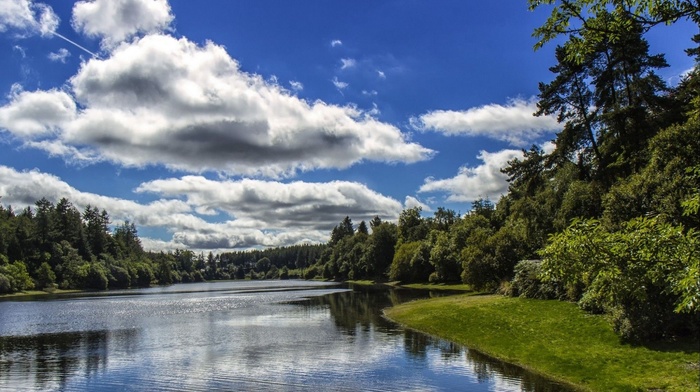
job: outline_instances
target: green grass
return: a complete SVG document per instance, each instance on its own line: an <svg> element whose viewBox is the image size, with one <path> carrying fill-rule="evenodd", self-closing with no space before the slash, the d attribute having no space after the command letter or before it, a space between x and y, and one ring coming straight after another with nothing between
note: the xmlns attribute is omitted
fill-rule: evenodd
<svg viewBox="0 0 700 392"><path fill-rule="evenodd" d="M18 292L7 294L1 294L0 298L12 298L30 296L46 295L57 294L63 294L80 292L83 290L70 290L54 289L49 290L30 290Z"/></svg>
<svg viewBox="0 0 700 392"><path fill-rule="evenodd" d="M412 284L398 285L401 287L413 289L438 290L443 290L450 291L448 290L459 291L473 291L470 285L464 284L446 284L442 283L438 284L418 283Z"/></svg>
<svg viewBox="0 0 700 392"><path fill-rule="evenodd" d="M345 282L347 283L361 286L372 286L378 283L372 280L349 280Z"/></svg>
<svg viewBox="0 0 700 392"><path fill-rule="evenodd" d="M604 317L585 314L573 303L468 294L407 303L385 310L388 317L406 326L462 344L511 363L515 363L539 373L573 384L585 390L604 391L635 391L640 390L699 391L700 357L698 343L689 341L661 344L654 344L654 348L622 344Z"/></svg>

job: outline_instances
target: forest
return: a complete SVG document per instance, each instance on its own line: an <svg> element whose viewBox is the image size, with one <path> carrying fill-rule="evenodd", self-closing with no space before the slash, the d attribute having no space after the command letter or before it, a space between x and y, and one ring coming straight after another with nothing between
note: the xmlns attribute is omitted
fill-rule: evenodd
<svg viewBox="0 0 700 392"><path fill-rule="evenodd" d="M0 293L51 287L93 289L122 288L218 279L310 278L442 283L463 282L478 290L524 297L573 301L588 312L608 315L620 337L638 342L699 333L700 291L700 78L700 34L692 37L695 47L686 49L697 65L672 86L657 73L668 65L664 53L651 53L645 35L652 27L689 19L700 25L700 7L691 1L561 1L544 24L535 31L538 48L557 38L565 38L556 49L556 64L551 67L552 81L540 83L537 115L556 115L561 125L550 153L535 145L502 169L509 181L509 191L497 201L475 200L470 211L462 216L449 209L437 208L431 217L419 208L405 209L395 223L375 219L355 225L348 216L333 229L328 243L205 255L186 250L167 252L144 252L133 224L126 222L110 230L108 212L89 205L81 214L66 198L55 204L43 199L21 212L0 205ZM529 0L531 9L552 3L545 0Z"/></svg>
<svg viewBox="0 0 700 392"><path fill-rule="evenodd" d="M262 250L202 254L196 254L190 250L177 250L173 252L160 252L144 251L134 224L126 221L111 229L108 211L88 205L82 213L67 199L63 197L56 205L43 198L36 202L34 209L28 207L19 212L0 204L0 294L36 289L81 289L94 290L117 289L224 279L275 279L300 278L301 269L318 257L325 245L302 245Z"/></svg>

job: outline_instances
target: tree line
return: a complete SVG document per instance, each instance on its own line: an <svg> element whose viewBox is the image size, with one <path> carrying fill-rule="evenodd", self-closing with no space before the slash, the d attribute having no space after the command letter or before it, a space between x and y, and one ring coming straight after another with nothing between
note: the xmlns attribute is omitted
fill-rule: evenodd
<svg viewBox="0 0 700 392"><path fill-rule="evenodd" d="M89 204L82 213L67 199L63 197L56 205L42 197L35 205L16 212L9 206L0 205L0 294L36 289L84 289L105 290L226 279L275 279L300 278L305 268L318 258L325 244L303 245L248 251L201 254L186 249L164 252L145 252L134 224L126 221L111 229L109 213Z"/></svg>

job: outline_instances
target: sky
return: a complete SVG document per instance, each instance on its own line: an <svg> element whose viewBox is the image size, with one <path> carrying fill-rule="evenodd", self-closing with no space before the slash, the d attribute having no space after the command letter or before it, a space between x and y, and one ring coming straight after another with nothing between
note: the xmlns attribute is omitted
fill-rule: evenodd
<svg viewBox="0 0 700 392"><path fill-rule="evenodd" d="M395 222L403 209L420 206L427 217L440 206L465 214L473 201L482 198L497 202L509 186L500 169L534 144L547 150L561 125L552 117L535 117L538 83L551 81L556 41L535 52L532 31L544 22L551 9L528 10L526 0L480 1L444 0L275 1L271 0L119 0L61 1L0 0L0 203L17 211L44 197L55 203L65 196L81 211L89 204L108 211L113 225L134 222L146 250L190 249L204 253L327 242L331 229L347 215L356 223L376 217ZM694 63L683 52L698 29L688 22L654 28L648 36L652 53L665 52L670 66L658 72L672 86Z"/></svg>

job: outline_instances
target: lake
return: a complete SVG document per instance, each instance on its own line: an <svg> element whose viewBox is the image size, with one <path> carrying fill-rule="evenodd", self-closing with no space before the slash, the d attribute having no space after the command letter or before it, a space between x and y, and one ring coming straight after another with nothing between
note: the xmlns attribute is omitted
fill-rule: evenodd
<svg viewBox="0 0 700 392"><path fill-rule="evenodd" d="M0 390L180 391L237 390L274 391L480 391L563 390L562 386L535 375L454 344L405 329L383 318L380 309L402 302L441 293L381 287L363 287L304 281L232 281L224 282L182 284L165 287L63 296L0 300Z"/></svg>

